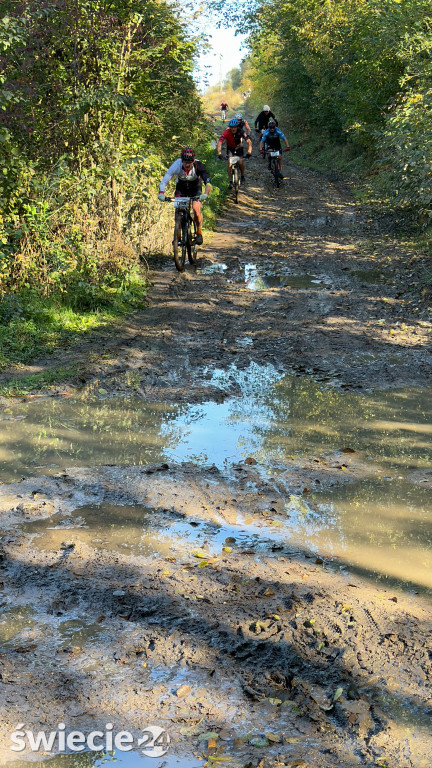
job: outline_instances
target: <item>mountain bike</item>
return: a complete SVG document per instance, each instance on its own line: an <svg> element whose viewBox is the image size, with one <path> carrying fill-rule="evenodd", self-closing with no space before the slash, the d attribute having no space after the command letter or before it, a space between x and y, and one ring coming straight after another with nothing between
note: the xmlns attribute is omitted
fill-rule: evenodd
<svg viewBox="0 0 432 768"><path fill-rule="evenodd" d="M195 220L191 208L192 201L201 199L197 196L195 197L177 197L173 199L167 197L166 201L173 202L175 210L175 220L173 242L173 253L175 265L178 271L184 271L186 258L186 254L191 265L196 265L197 257L196 231Z"/></svg>
<svg viewBox="0 0 432 768"><path fill-rule="evenodd" d="M239 199L240 178L240 174L239 163L240 157L237 155L229 155L228 160L230 166L232 170L232 174L231 178L235 203L238 203Z"/></svg>
<svg viewBox="0 0 432 768"><path fill-rule="evenodd" d="M221 119L222 123L224 123L226 118L226 110L222 109L221 112Z"/></svg>
<svg viewBox="0 0 432 768"><path fill-rule="evenodd" d="M269 168L274 178L275 184L278 188L281 182L281 178L279 174L279 165L280 149L275 150L269 149L267 151L269 162Z"/></svg>

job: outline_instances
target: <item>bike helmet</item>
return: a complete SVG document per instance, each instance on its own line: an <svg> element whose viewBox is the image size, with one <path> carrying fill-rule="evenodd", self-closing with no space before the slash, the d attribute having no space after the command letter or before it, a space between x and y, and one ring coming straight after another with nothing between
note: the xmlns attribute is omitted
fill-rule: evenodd
<svg viewBox="0 0 432 768"><path fill-rule="evenodd" d="M271 118L268 122L268 128L275 127L276 127L276 122L272 119Z"/></svg>
<svg viewBox="0 0 432 768"><path fill-rule="evenodd" d="M236 113L235 116L236 119L240 121L241 119L242 121L242 113Z"/></svg>
<svg viewBox="0 0 432 768"><path fill-rule="evenodd" d="M190 162L194 161L195 157L195 153L193 149L190 147L186 147L182 149L181 154L181 160Z"/></svg>
<svg viewBox="0 0 432 768"><path fill-rule="evenodd" d="M263 111L265 112L270 111L270 106L268 105L264 105L263 107Z"/></svg>
<svg viewBox="0 0 432 768"><path fill-rule="evenodd" d="M230 118L229 124L228 122L229 127L238 127L239 123L238 119L234 118L232 118L231 120Z"/></svg>

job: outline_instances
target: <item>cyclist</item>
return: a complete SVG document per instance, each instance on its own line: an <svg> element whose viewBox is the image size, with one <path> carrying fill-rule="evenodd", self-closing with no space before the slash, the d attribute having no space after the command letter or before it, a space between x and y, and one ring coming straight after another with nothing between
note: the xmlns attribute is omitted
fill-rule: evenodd
<svg viewBox="0 0 432 768"><path fill-rule="evenodd" d="M278 123L273 113L270 109L269 105L264 105L262 110L257 117L254 124L256 131L260 132L267 129L270 118L274 120L277 127Z"/></svg>
<svg viewBox="0 0 432 768"><path fill-rule="evenodd" d="M246 159L250 158L252 150L252 142L245 129L239 133L239 122L236 118L232 118L229 122L228 127L219 138L217 145L217 153L220 160L224 159L221 153L222 145L225 141L228 155L232 154L240 157L239 163L241 174L241 183L245 183L244 167L243 150L242 141L246 141L247 147ZM232 168L228 164L228 173L230 180L230 188L232 185Z"/></svg>
<svg viewBox="0 0 432 768"><path fill-rule="evenodd" d="M268 127L262 135L260 143L260 152L263 156L265 153L265 148L275 150L279 150L279 162L278 160L279 174L280 178L283 178L282 169L282 154L281 139L285 140L285 151L289 151L290 147L288 141L280 129L276 125L275 120L271 119L268 122Z"/></svg>
<svg viewBox="0 0 432 768"><path fill-rule="evenodd" d="M239 112L235 114L235 118L238 120L239 124L238 130L243 131L241 130L246 130L246 131L250 138L250 134L251 130L248 123L243 117L242 113Z"/></svg>
<svg viewBox="0 0 432 768"><path fill-rule="evenodd" d="M177 177L175 193L175 197L199 197L199 200L193 200L192 204L196 227L196 241L197 245L203 244L201 201L206 200L211 191L210 176L204 165L200 161L196 159L194 150L190 147L184 147L181 152L181 157L174 162L167 170L159 186L159 190L158 199L163 202L166 198L164 193L167 185L173 176ZM206 183L204 193L202 193L202 182Z"/></svg>
<svg viewBox="0 0 432 768"><path fill-rule="evenodd" d="M221 116L222 122L224 122L226 117L226 113L228 110L228 105L224 99L221 103L220 107L221 111Z"/></svg>

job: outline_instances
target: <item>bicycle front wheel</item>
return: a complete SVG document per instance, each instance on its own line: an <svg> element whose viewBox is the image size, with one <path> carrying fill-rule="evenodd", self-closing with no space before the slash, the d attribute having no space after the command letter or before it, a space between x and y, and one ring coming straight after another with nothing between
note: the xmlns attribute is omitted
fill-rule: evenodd
<svg viewBox="0 0 432 768"><path fill-rule="evenodd" d="M276 187L280 187L279 167L278 159L273 157L272 162L272 174L273 172Z"/></svg>
<svg viewBox="0 0 432 768"><path fill-rule="evenodd" d="M238 204L239 200L239 173L237 167L234 167L233 172L232 183L233 181L234 199L236 204Z"/></svg>
<svg viewBox="0 0 432 768"><path fill-rule="evenodd" d="M192 225L190 221L188 229L188 260L191 265L196 265L197 261L197 246L193 239L195 239L192 235ZM194 233L195 231L195 223L194 226Z"/></svg>
<svg viewBox="0 0 432 768"><path fill-rule="evenodd" d="M185 267L187 237L185 237L185 226L184 217L176 215L174 231L173 247L174 259L175 265L178 271L183 272ZM181 234L181 240L179 240L179 230Z"/></svg>

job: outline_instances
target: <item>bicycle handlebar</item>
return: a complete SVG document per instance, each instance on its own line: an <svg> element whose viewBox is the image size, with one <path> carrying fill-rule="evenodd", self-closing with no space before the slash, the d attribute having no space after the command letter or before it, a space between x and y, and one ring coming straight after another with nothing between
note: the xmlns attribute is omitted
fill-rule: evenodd
<svg viewBox="0 0 432 768"><path fill-rule="evenodd" d="M191 197L185 196L180 196L186 198L187 198L192 201L198 201L200 200L200 196L195 196ZM169 197L165 196L165 200L162 202L172 202L176 200L177 199L179 198L174 197Z"/></svg>

